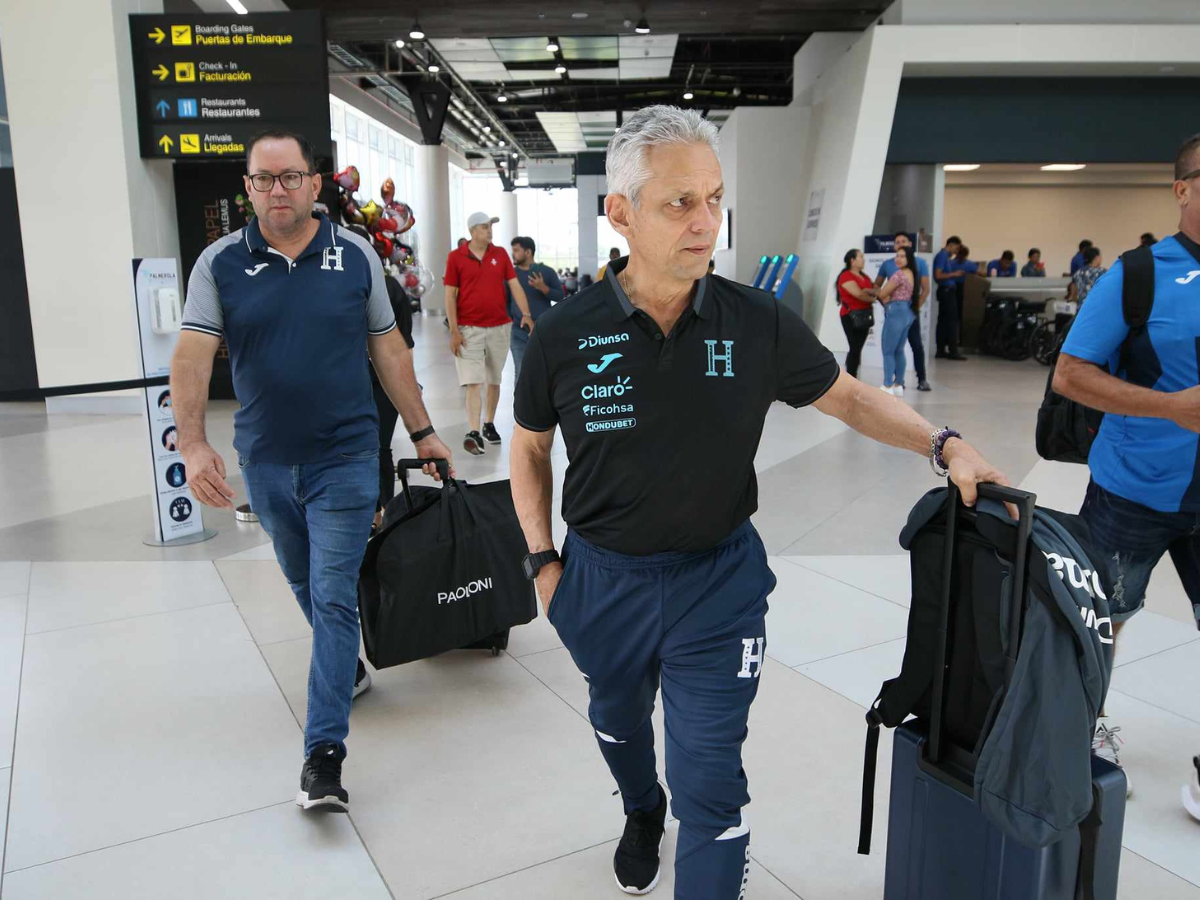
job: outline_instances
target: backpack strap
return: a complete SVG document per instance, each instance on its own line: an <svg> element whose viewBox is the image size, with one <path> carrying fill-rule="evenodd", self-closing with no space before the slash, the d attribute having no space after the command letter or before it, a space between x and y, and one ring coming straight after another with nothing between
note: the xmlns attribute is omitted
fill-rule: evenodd
<svg viewBox="0 0 1200 900"><path fill-rule="evenodd" d="M1100 828L1103 824L1102 793L1098 785L1093 781L1092 785L1093 803L1091 811L1079 826L1081 849L1079 866L1076 883L1075 900L1095 900L1095 879Z"/></svg>
<svg viewBox="0 0 1200 900"><path fill-rule="evenodd" d="M866 713L867 733L864 751L864 767L860 819L860 832L857 853L863 855L869 855L873 826L874 800L879 734L883 719L875 707L882 695L883 691Z"/></svg>
<svg viewBox="0 0 1200 900"><path fill-rule="evenodd" d="M1121 258L1123 265L1123 286L1122 303L1124 318L1131 331L1139 331L1144 328L1150 316L1154 300L1154 272L1155 268L1152 250L1146 246L1140 246L1122 254Z"/></svg>

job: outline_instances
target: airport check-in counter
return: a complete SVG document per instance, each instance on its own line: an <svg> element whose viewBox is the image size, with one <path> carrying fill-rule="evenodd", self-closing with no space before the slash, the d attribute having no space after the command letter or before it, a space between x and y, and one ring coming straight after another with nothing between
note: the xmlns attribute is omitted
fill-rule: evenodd
<svg viewBox="0 0 1200 900"><path fill-rule="evenodd" d="M966 276L964 286L964 301L961 342L964 347L977 348L979 332L983 322L987 296L992 295L1006 295L1039 302L1065 298L1070 277L1054 277L1034 278L1030 277L990 278L971 274Z"/></svg>

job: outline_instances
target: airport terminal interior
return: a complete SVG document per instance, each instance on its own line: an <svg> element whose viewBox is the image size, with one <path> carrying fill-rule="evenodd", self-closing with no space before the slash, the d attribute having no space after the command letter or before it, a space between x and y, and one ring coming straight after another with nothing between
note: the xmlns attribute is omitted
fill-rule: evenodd
<svg viewBox="0 0 1200 900"><path fill-rule="evenodd" d="M1200 6L1179 0L1020 0L991 6L930 0L806 0L720 4L705 0L440 0L68 0L0 6L0 896L7 900L350 898L357 900L599 900L623 896L612 871L626 816L589 719L589 683L542 608L497 653L466 648L367 671L371 685L351 706L342 783L350 797L347 815L317 815L297 807L314 636L251 504L234 447L237 373L218 351L207 406L207 439L227 466L234 508L203 506L184 481L166 374L205 248L252 224L244 146L260 128L303 132L315 146L327 216L361 230L346 247L376 251L412 317L412 364L430 420L468 486L508 480L514 445L515 360L504 357L493 441L467 452L472 426L448 327L447 266L480 211L505 253L531 237L567 308L631 247L606 214L606 147L638 110L660 103L697 111L718 128L724 199L707 239L716 278L753 286L803 321L844 367L848 348L835 289L847 250L862 249L872 277L902 234L925 267L954 235L979 270L961 279L961 360L940 352L937 285L916 318L927 369L923 390L909 349L902 402L934 425L953 427L1042 508L1078 513L1089 484L1089 466L1040 458L1034 438L1056 335L1095 282L1075 277L1082 240L1099 249L1083 267L1110 267L1148 233L1157 241L1179 231L1175 149L1200 128ZM668 807L655 896L726 900L1072 897L1076 895L904 891L890 880L889 799L893 730L881 732L871 853L858 850L866 711L904 660L913 585L900 533L925 492L945 485L924 455L881 445L818 410L771 403L752 465L758 482L757 528L775 579L743 755L751 836L741 894L682 893L674 879L679 807ZM1118 882L1095 896L1136 900L1200 900L1199 800L1200 610L1165 555L1117 642L1105 708L1132 791L1125 804ZM724 440L672 450L699 495L746 474L727 470ZM560 430L552 447L554 547L568 538L562 507L569 452ZM880 394L884 316L878 306L857 379ZM47 60L42 39L70 20L82 41L70 66ZM396 459L417 455L402 421L390 445ZM652 717L665 785L662 702ZM682 472L644 463L664 483Z"/></svg>

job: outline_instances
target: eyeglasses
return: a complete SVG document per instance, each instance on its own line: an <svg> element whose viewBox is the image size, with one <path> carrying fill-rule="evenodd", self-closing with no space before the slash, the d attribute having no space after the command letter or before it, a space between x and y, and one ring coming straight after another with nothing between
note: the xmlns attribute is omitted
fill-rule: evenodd
<svg viewBox="0 0 1200 900"><path fill-rule="evenodd" d="M276 175L265 173L260 173L249 176L253 188L259 192L268 192L272 190L277 179L286 190L297 190L302 186L304 178L313 173L305 172L289 171Z"/></svg>
<svg viewBox="0 0 1200 900"><path fill-rule="evenodd" d="M1178 181L1188 181L1200 175L1200 169L1196 169L1186 174L1180 178L1176 179Z"/></svg>

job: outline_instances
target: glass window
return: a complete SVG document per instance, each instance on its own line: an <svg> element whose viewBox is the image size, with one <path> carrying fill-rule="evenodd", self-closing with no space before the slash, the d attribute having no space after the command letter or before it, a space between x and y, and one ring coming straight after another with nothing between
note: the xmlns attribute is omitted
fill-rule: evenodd
<svg viewBox="0 0 1200 900"><path fill-rule="evenodd" d="M382 146L382 134L381 129L373 125L369 125L369 144L374 149L380 149Z"/></svg>
<svg viewBox="0 0 1200 900"><path fill-rule="evenodd" d="M340 135L345 129L344 121L345 117L344 106L339 103L330 103L331 126L331 132L336 135Z"/></svg>

